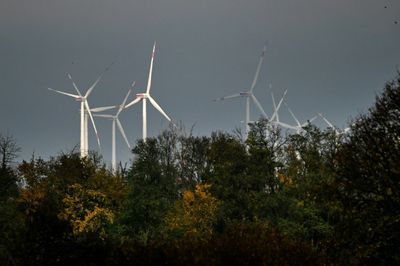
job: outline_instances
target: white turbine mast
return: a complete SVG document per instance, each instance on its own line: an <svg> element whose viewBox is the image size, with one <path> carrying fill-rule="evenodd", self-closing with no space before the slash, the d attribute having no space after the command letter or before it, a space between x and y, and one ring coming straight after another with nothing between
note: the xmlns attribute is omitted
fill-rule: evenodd
<svg viewBox="0 0 400 266"><path fill-rule="evenodd" d="M250 122L250 98L252 99L255 104L262 114L264 118L268 119L268 117L261 105L253 93L253 90L257 82L260 70L265 56L266 50L266 44L263 48L255 74L254 78L249 90L241 92L231 95L215 99L214 101L220 101L228 99L237 98L246 98L245 120L246 127L245 128L245 139L247 139L250 128L249 124Z"/></svg>
<svg viewBox="0 0 400 266"><path fill-rule="evenodd" d="M154 100L150 94L152 79L153 64L155 53L156 42L154 42L152 54L151 59L148 79L146 92L136 94L136 99L131 102L124 107L128 108L133 105L141 101L142 101L143 105L142 106L142 117L143 127L142 129L143 141L146 142L147 136L147 98L156 110L157 109L169 122L171 122L171 118L167 115L157 102Z"/></svg>
<svg viewBox="0 0 400 266"><path fill-rule="evenodd" d="M87 99L106 71L111 67L113 63L107 67L95 81L86 91L85 95L82 95L80 91L76 85L70 74L68 74L68 77L71 81L73 86L77 93L78 94L73 94L60 91L49 88L48 89L55 92L71 97L75 98L75 100L81 102L80 107L80 154L81 158L86 157L88 154L88 115L90 118L96 135L98 146L101 147L100 142L97 130L88 101ZM104 111L115 107L103 107Z"/></svg>
<svg viewBox="0 0 400 266"><path fill-rule="evenodd" d="M118 106L118 110L116 114L115 115L103 114L95 114L94 116L108 119L112 121L112 169L113 173L117 172L116 151L116 126L118 126L118 128L128 147L129 148L131 147L127 138L125 132L121 123L118 117L122 111L125 107L126 102L131 92L131 89L130 89L124 99L121 105ZM98 110L103 108L109 108L107 107L102 107L98 108L95 108ZM134 86L135 82L132 84L132 88ZM92 111L94 110L93 108Z"/></svg>

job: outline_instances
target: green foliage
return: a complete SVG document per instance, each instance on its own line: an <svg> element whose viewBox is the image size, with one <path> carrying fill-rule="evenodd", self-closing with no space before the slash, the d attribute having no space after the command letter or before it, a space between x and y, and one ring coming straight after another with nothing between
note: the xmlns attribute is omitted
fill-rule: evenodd
<svg viewBox="0 0 400 266"><path fill-rule="evenodd" d="M400 156L400 76L397 80L387 84L381 96L377 97L375 106L369 109L369 114L359 116L352 127L352 132L340 153L335 197L343 207L343 220L338 224L336 235L339 248L342 252L339 256L352 256L355 263L394 264L400 264L400 247L399 243L400 235Z"/></svg>
<svg viewBox="0 0 400 266"><path fill-rule="evenodd" d="M130 190L126 204L126 209L122 218L121 217L122 230L125 238L136 239L140 239L146 243L149 239L154 238L161 233L161 225L164 217L168 210L172 207L177 196L177 190L174 174L175 170L172 166L171 157L165 154L165 147L162 147L157 139L153 138L148 138L146 142L140 141L133 151L136 157L128 176Z"/></svg>
<svg viewBox="0 0 400 266"><path fill-rule="evenodd" d="M115 175L106 169L100 156L92 152L88 158L81 159L77 153L62 154L47 161L34 157L19 164L17 172L12 165L19 150L13 137L0 137L0 265L97 265L101 264L112 265L293 265L396 265L400 264L400 88L398 79L389 83L367 114L361 115L353 122L349 133L338 135L332 128L323 131L309 124L300 134L286 135L263 119L253 124L245 142L232 134L217 132L208 137L198 137L185 133L183 128L170 127L157 137L138 142L133 151L133 161L129 171Z"/></svg>

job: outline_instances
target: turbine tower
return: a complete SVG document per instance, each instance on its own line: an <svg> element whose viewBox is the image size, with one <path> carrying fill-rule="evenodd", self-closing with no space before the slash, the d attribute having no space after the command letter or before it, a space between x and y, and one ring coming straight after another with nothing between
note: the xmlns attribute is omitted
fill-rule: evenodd
<svg viewBox="0 0 400 266"><path fill-rule="evenodd" d="M88 154L88 116L90 117L96 136L98 144L100 148L100 141L98 135L97 129L94 121L90 107L87 100L89 96L104 74L109 68L112 64L108 66L88 89L83 96L73 80L70 74L68 74L68 77L71 81L73 86L78 94L73 94L60 91L49 88L48 89L55 92L71 97L75 98L76 100L80 102L80 154L81 158L86 157ZM102 110L107 110L115 107L103 107Z"/></svg>
<svg viewBox="0 0 400 266"><path fill-rule="evenodd" d="M97 114L93 115L96 117L100 117L112 120L112 169L113 173L117 172L116 151L116 126L118 126L118 128L126 143L129 149L131 147L125 133L121 123L118 117L119 115L125 107L126 102L131 92L131 90L129 90L127 94L115 115L101 114ZM132 87L135 86L133 82ZM99 109L101 108L97 108L95 109ZM108 107L103 107L106 108Z"/></svg>
<svg viewBox="0 0 400 266"><path fill-rule="evenodd" d="M147 134L147 98L154 107L156 109L170 122L172 122L171 121L170 117L166 114L156 101L151 97L150 92L152 80L152 76L153 64L155 53L156 42L154 42L151 59L148 79L146 92L136 94L136 99L131 102L124 107L128 108L133 105L141 101L142 101L143 105L142 106L142 119L143 125L142 129L143 141L146 142Z"/></svg>
<svg viewBox="0 0 400 266"><path fill-rule="evenodd" d="M249 122L250 124L250 98L251 98L258 108L262 114L264 118L268 119L268 117L261 105L253 93L253 90L257 82L260 70L262 65L266 50L266 45L265 45L260 56L259 62L256 70L254 78L249 90L241 92L231 95L215 99L214 101L220 101L228 99L244 97L246 98L245 122L246 125L245 130L245 139L247 139L248 133L250 129Z"/></svg>

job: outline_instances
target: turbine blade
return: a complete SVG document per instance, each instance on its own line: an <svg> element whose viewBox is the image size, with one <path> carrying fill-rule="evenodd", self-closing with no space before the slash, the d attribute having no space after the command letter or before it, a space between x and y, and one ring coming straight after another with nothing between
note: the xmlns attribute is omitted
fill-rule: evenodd
<svg viewBox="0 0 400 266"><path fill-rule="evenodd" d="M100 75L93 84L87 91L85 95L85 97L88 97L90 95L94 88L98 83L101 79L102 77L102 75Z"/></svg>
<svg viewBox="0 0 400 266"><path fill-rule="evenodd" d="M289 124L278 121L272 121L270 122L276 125L278 125L284 128L296 130L297 132L298 128L298 127L290 125Z"/></svg>
<svg viewBox="0 0 400 266"><path fill-rule="evenodd" d="M116 108L116 106L105 106L107 107L102 107L92 108L91 110L92 114L94 112L100 112Z"/></svg>
<svg viewBox="0 0 400 266"><path fill-rule="evenodd" d="M124 109L128 108L133 105L137 103L143 99L138 97L137 98L125 106Z"/></svg>
<svg viewBox="0 0 400 266"><path fill-rule="evenodd" d="M313 122L318 116L315 116L313 117L307 121L307 122L302 125L302 127L303 127Z"/></svg>
<svg viewBox="0 0 400 266"><path fill-rule="evenodd" d="M127 94L124 99L121 105L120 106L120 107L116 115L117 117L120 113L125 107L126 102L131 92L131 89L129 89Z"/></svg>
<svg viewBox="0 0 400 266"><path fill-rule="evenodd" d="M266 45L265 45L262 51L259 61L254 78L250 88L250 92L252 92L257 82L259 74L262 64L265 54L266 50Z"/></svg>
<svg viewBox="0 0 400 266"><path fill-rule="evenodd" d="M47 89L64 95L66 95L72 97L76 99L80 99L81 97L81 96L68 93L52 89L53 88L49 88Z"/></svg>
<svg viewBox="0 0 400 266"><path fill-rule="evenodd" d="M148 98L153 106L163 115L165 116L168 121L172 121L171 120L168 116L162 109L154 99L149 95Z"/></svg>
<svg viewBox="0 0 400 266"><path fill-rule="evenodd" d="M272 116L271 117L270 121L272 121L276 118L274 117L277 117L276 121L279 121L279 119L277 115L277 107L275 101L274 95L272 91L271 93L272 101L273 102L274 112Z"/></svg>
<svg viewBox="0 0 400 266"><path fill-rule="evenodd" d="M90 109L89 105L86 99L85 100L85 106L87 110L86 110L88 113L92 123L96 136L98 145L101 150L101 148L100 142L96 126L91 112Z"/></svg>
<svg viewBox="0 0 400 266"><path fill-rule="evenodd" d="M291 115L299 127L303 127L302 126L297 118L289 107L288 106L288 110Z"/></svg>
<svg viewBox="0 0 400 266"><path fill-rule="evenodd" d="M122 134L123 137L128 147L128 148L132 148L131 147L125 133L121 123L120 122L118 118L116 118L117 124L121 134Z"/></svg>
<svg viewBox="0 0 400 266"><path fill-rule="evenodd" d="M112 115L98 114L94 114L93 117L97 117L108 118L112 119L115 117Z"/></svg>
<svg viewBox="0 0 400 266"><path fill-rule="evenodd" d="M266 120L267 118L268 120L268 115L267 115L259 102L256 97L252 94L251 93L251 97L258 108Z"/></svg>
<svg viewBox="0 0 400 266"><path fill-rule="evenodd" d="M220 101L233 98L244 97L244 96L239 93L238 93L231 95L227 96L214 99L213 101Z"/></svg>
<svg viewBox="0 0 400 266"><path fill-rule="evenodd" d="M271 94L271 95L273 103L274 108L276 111L276 105L274 95L272 91Z"/></svg>
<svg viewBox="0 0 400 266"><path fill-rule="evenodd" d="M156 42L154 42L152 53L150 66L148 80L146 92L148 95L150 92L151 87L152 79L153 64L155 53Z"/></svg>
<svg viewBox="0 0 400 266"><path fill-rule="evenodd" d="M285 91L282 96L282 97L279 102L276 109L279 110L281 105L283 101L285 96L286 96L287 92L287 90L285 90Z"/></svg>
<svg viewBox="0 0 400 266"><path fill-rule="evenodd" d="M336 128L332 125L334 124L332 124L322 115L322 113L318 113L318 114L325 122L328 126L334 129Z"/></svg>
<svg viewBox="0 0 400 266"><path fill-rule="evenodd" d="M71 81L73 85L73 86L77 92L79 96L83 96L82 95L76 85L73 79L72 80L72 76L68 73L67 75L68 77Z"/></svg>
<svg viewBox="0 0 400 266"><path fill-rule="evenodd" d="M101 79L102 77L110 68L115 62L116 61L112 62L109 66L108 65L105 69L96 80L92 85L87 91L85 95L85 98L88 97L94 88L98 83Z"/></svg>
<svg viewBox="0 0 400 266"><path fill-rule="evenodd" d="M125 106L127 100L131 92L131 89L129 89L126 96L125 97L121 106Z"/></svg>

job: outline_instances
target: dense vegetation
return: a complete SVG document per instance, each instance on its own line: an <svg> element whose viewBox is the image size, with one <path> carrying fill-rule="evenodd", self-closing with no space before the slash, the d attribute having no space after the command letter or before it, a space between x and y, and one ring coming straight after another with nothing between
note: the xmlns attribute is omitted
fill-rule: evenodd
<svg viewBox="0 0 400 266"><path fill-rule="evenodd" d="M31 160L13 164L19 149L14 139L8 135L0 135L0 265L249 265L400 265L400 77L387 84L381 96L377 97L375 105L351 122L351 132L339 136L332 128L322 131L311 125L301 134L288 135L262 120L253 124L247 141L243 143L238 136L222 132L213 133L210 137L199 137L174 128L165 131L157 137L138 142L133 149L133 160L130 168L115 174L110 172L96 153L82 160L76 152L64 153L46 161L33 155Z"/></svg>

